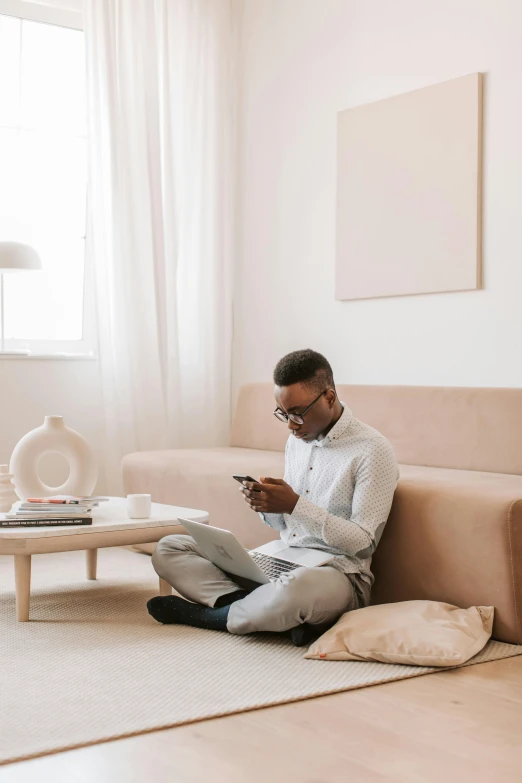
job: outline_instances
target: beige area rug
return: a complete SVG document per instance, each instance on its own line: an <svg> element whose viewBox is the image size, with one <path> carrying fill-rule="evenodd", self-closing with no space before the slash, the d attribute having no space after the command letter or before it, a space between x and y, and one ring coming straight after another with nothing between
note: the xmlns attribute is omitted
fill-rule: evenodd
<svg viewBox="0 0 522 783"><path fill-rule="evenodd" d="M122 549L100 550L97 582L87 582L83 552L34 556L30 623L16 623L13 587L14 578L11 558L0 556L0 642L2 670L0 680L0 764L60 750L261 707L422 675L437 670L377 663L312 661L303 659L303 650L294 648L288 640L270 635L243 637L182 627L157 625L147 614L145 603L158 589L149 557ZM522 654L522 648L492 641L472 662L477 663Z"/></svg>

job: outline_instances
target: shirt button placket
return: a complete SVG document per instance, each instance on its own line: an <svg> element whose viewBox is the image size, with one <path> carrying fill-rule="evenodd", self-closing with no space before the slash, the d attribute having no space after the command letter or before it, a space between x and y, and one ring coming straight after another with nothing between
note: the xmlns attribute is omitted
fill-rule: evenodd
<svg viewBox="0 0 522 783"><path fill-rule="evenodd" d="M314 457L314 452L313 450L310 454L310 462L312 462ZM313 470L312 465L309 465L308 468L309 470ZM308 488L306 491L307 496L309 493L310 495L310 491Z"/></svg>

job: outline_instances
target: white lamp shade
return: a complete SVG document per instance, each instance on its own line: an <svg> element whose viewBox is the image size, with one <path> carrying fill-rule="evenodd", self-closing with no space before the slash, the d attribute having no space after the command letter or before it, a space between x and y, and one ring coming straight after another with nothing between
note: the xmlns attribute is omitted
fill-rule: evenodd
<svg viewBox="0 0 522 783"><path fill-rule="evenodd" d="M28 245L17 242L0 242L0 273L12 272L30 270L37 270L42 268L40 257L34 249Z"/></svg>

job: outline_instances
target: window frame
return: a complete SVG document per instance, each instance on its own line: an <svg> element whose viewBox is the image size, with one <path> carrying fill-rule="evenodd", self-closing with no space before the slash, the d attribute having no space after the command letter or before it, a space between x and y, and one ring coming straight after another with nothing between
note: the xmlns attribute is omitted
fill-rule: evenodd
<svg viewBox="0 0 522 783"><path fill-rule="evenodd" d="M6 350L29 349L30 353L19 358L52 357L94 357L96 348L96 329L94 285L94 271L88 262L89 254L86 246L84 262L83 313L82 340L41 340L35 339L25 340L6 337L5 342ZM24 0L0 0L0 14L17 18L22 20L36 22L83 31L83 15L81 10L44 5Z"/></svg>
<svg viewBox="0 0 522 783"><path fill-rule="evenodd" d="M29 21L41 22L83 31L84 27L83 22L83 16L81 11L68 8L55 7L50 4L49 5L23 0L0 0L0 14L15 17Z"/></svg>

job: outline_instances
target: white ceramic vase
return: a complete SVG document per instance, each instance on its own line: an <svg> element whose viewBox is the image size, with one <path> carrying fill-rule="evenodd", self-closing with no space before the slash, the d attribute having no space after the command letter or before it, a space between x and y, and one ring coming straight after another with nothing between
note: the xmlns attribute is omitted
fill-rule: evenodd
<svg viewBox="0 0 522 783"><path fill-rule="evenodd" d="M4 513L10 510L15 502L18 500L12 481L12 475L9 471L9 465L0 465L0 512Z"/></svg>
<svg viewBox="0 0 522 783"><path fill-rule="evenodd" d="M25 501L29 497L36 497L63 494L85 496L91 495L95 487L97 479L97 466L93 450L82 436L65 425L62 416L46 416L43 425L26 434L15 447L11 458L10 467L16 492L19 498ZM49 452L58 453L68 461L70 472L68 479L61 486L51 487L42 482L38 474L38 463L43 456Z"/></svg>

